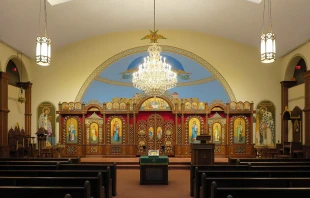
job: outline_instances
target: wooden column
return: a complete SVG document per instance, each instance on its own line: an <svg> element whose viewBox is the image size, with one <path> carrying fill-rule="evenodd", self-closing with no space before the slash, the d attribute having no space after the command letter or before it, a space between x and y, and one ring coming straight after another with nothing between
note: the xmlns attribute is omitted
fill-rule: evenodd
<svg viewBox="0 0 310 198"><path fill-rule="evenodd" d="M181 101L181 113L182 111L181 116L181 122L182 136L182 143L184 146L185 142L185 138L187 138L189 137L185 137L184 133L185 134L184 118L184 113L183 115L184 109L184 105L185 105L183 101ZM184 154L183 152L182 154Z"/></svg>
<svg viewBox="0 0 310 198"><path fill-rule="evenodd" d="M209 111L208 103L206 101L205 106L205 114L206 112L205 118L206 122L205 123L205 134L210 135L211 135L212 139L213 139L213 138L212 134L209 134L209 126L208 121L209 113L210 115L211 111Z"/></svg>
<svg viewBox="0 0 310 198"><path fill-rule="evenodd" d="M62 110L62 105L59 101L58 106L58 111L56 111L56 114L60 115L59 116L59 141L57 141L61 144L64 144L63 139L62 124L62 114L58 113Z"/></svg>
<svg viewBox="0 0 310 198"><path fill-rule="evenodd" d="M107 137L106 132L106 113L105 115L106 109L106 105L104 102L103 106L103 110L102 114L103 118L103 124L102 129L103 127L102 133L103 139L102 144L106 144L107 143L106 138ZM105 154L104 152L103 154Z"/></svg>
<svg viewBox="0 0 310 198"><path fill-rule="evenodd" d="M178 121L177 123L178 120L178 116L176 112L175 114L175 143L178 144Z"/></svg>
<svg viewBox="0 0 310 198"><path fill-rule="evenodd" d="M127 111L127 121L126 119L127 125L126 123L127 129L126 128L127 134L127 136L128 138L129 137L128 139L127 137L127 142L127 144L131 144L131 146L133 141L130 142L129 140L130 137L130 118L128 110Z"/></svg>
<svg viewBox="0 0 310 198"><path fill-rule="evenodd" d="M32 87L32 83L30 82L20 82L19 81L18 86L22 87L25 91L25 124L25 131L26 135L32 136L31 135L31 118L32 114L31 109Z"/></svg>
<svg viewBox="0 0 310 198"><path fill-rule="evenodd" d="M288 105L288 89L291 87L296 85L296 81L282 81L281 84L281 112L284 112L286 106L287 107ZM282 114L281 117L281 143L289 141L288 140L288 121L282 119Z"/></svg>
<svg viewBox="0 0 310 198"><path fill-rule="evenodd" d="M305 129L304 134L305 132L305 145L308 149L306 150L310 150L310 70L304 73L305 91L305 107L303 111L304 111L305 115L304 117L305 121ZM310 154L309 152L305 152L307 153L307 157L310 157L309 154Z"/></svg>
<svg viewBox="0 0 310 198"><path fill-rule="evenodd" d="M9 75L3 72L0 72L0 146L4 146L8 145L8 113L10 112L8 108L8 87Z"/></svg>

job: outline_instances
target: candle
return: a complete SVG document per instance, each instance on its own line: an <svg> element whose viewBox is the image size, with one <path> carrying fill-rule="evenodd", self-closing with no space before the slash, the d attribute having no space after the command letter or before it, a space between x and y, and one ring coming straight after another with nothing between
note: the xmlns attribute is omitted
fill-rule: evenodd
<svg viewBox="0 0 310 198"><path fill-rule="evenodd" d="M16 150L18 150L18 139L16 145Z"/></svg>

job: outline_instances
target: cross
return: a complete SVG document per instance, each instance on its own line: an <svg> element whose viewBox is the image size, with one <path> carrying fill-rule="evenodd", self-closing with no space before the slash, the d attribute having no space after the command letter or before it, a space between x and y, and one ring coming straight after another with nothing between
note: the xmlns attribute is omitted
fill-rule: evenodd
<svg viewBox="0 0 310 198"><path fill-rule="evenodd" d="M204 161L205 162L207 158L207 156L205 154L202 158Z"/></svg>

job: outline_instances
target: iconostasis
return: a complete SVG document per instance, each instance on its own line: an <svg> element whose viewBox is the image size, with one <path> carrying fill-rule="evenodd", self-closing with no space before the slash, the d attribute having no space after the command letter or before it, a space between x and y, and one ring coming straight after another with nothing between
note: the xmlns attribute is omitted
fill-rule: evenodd
<svg viewBox="0 0 310 198"><path fill-rule="evenodd" d="M66 145L63 156L105 156L134 157L144 154L143 146L147 151L157 149L161 152L164 147L166 155L178 157L190 157L190 143L199 143L197 136L205 134L211 135L211 140L215 145L215 156L229 157L245 156L253 156L254 150L252 125L253 115L253 103L247 102L238 102L224 103L219 100L214 101L210 104L201 102L196 99L180 99L176 97L166 98L168 97L144 97L140 96L133 98L124 98L105 103L92 103L86 104L82 103L66 102L59 104L60 111L57 111L61 118L60 131L61 143Z"/></svg>

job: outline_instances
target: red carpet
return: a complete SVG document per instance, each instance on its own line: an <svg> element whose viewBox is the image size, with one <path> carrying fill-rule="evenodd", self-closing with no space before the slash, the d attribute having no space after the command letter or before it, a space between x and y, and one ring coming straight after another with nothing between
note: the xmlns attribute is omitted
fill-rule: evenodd
<svg viewBox="0 0 310 198"><path fill-rule="evenodd" d="M189 177L190 173L189 170L169 170L169 176L168 180L169 184L167 185L140 185L140 174L139 170L134 170L118 169L117 172L117 198L136 198L140 197L149 198L190 198L189 191L190 187L189 182Z"/></svg>

